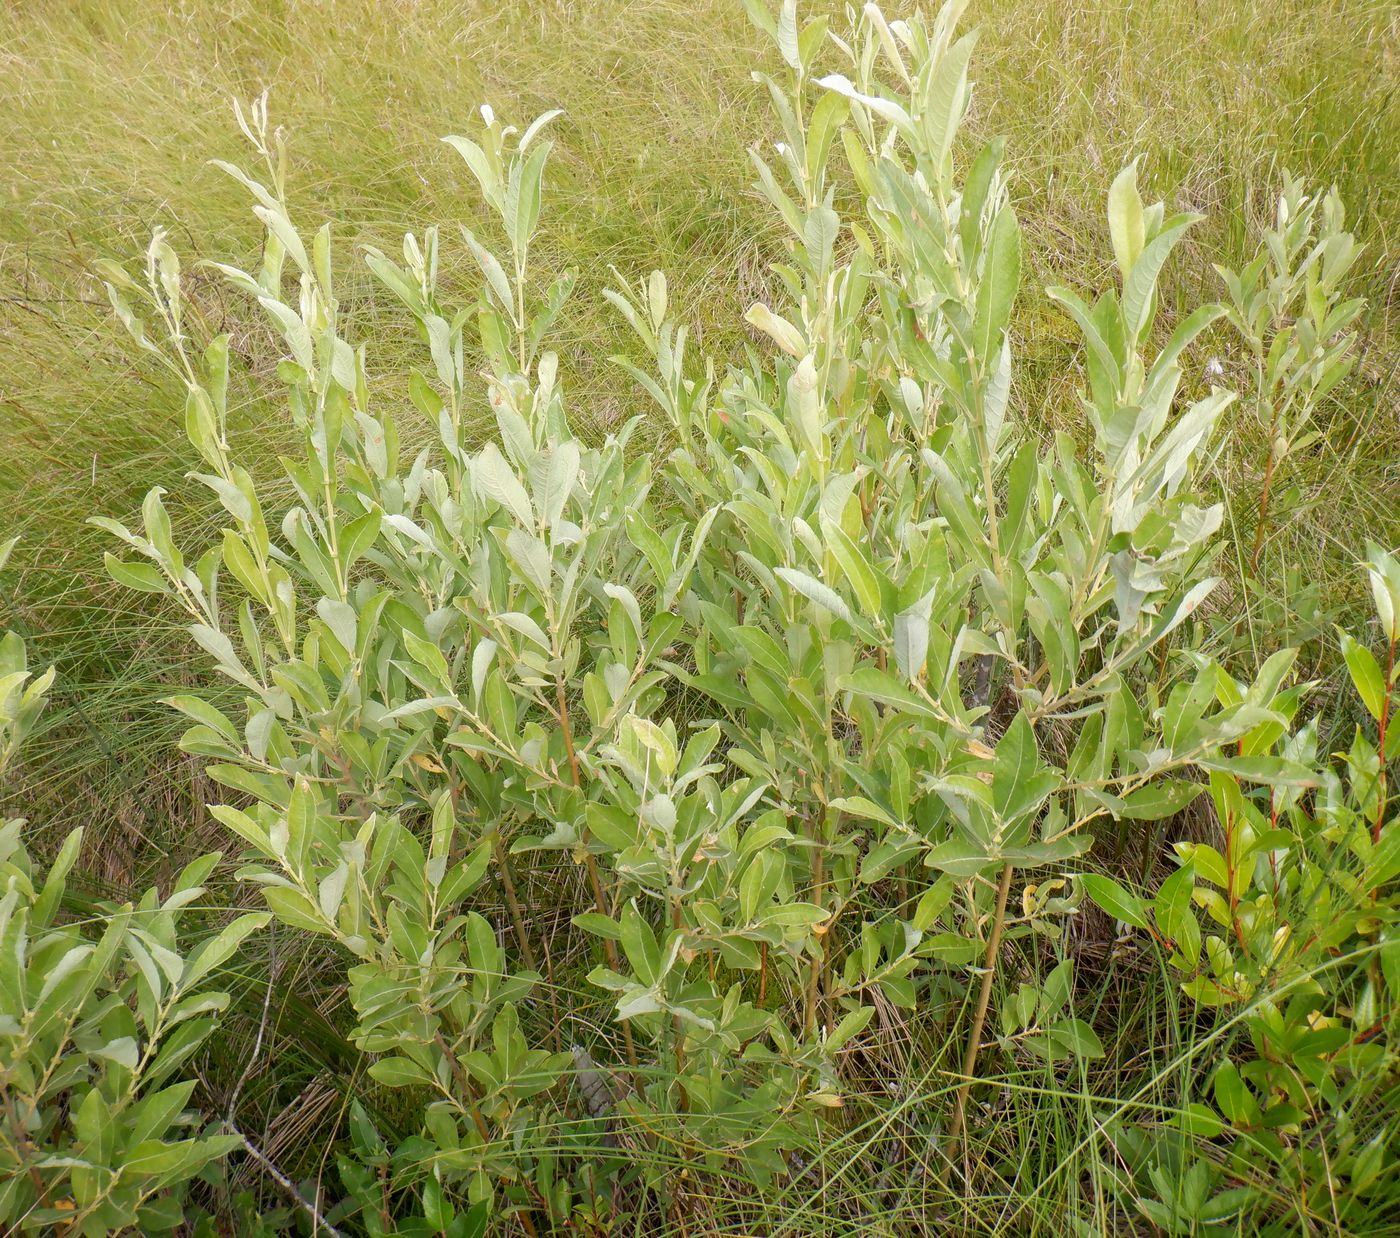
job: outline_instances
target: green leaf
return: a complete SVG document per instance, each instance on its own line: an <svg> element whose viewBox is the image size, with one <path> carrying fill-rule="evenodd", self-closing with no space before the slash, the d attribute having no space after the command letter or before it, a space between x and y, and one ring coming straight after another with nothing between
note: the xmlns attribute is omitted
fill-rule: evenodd
<svg viewBox="0 0 1400 1238"><path fill-rule="evenodd" d="M771 38L776 39L777 35L776 24L771 14L763 0L743 0L744 6L751 20L757 27Z"/></svg>
<svg viewBox="0 0 1400 1238"><path fill-rule="evenodd" d="M1064 959L1049 974L1041 987L1039 1003L1039 1016L1042 1020L1054 1017L1068 1002L1073 990L1073 959Z"/></svg>
<svg viewBox="0 0 1400 1238"><path fill-rule="evenodd" d="M935 719L941 716L925 700L886 672L874 666L863 666L838 680L838 687L889 705L895 705L925 718Z"/></svg>
<svg viewBox="0 0 1400 1238"><path fill-rule="evenodd" d="M452 133L443 140L457 152L466 162L488 202L499 205L501 193L501 183L484 150L468 137L457 137Z"/></svg>
<svg viewBox="0 0 1400 1238"><path fill-rule="evenodd" d="M924 137L937 169L941 170L946 166L956 134L968 102L967 74L969 61L977 37L975 31L964 36L939 59L927 92L927 98L921 118Z"/></svg>
<svg viewBox="0 0 1400 1238"><path fill-rule="evenodd" d="M1214 1090L1216 1102L1220 1110L1234 1127L1245 1130L1259 1121L1260 1115L1259 1106L1233 1062L1225 1059L1217 1070L1214 1081Z"/></svg>
<svg viewBox="0 0 1400 1238"><path fill-rule="evenodd" d="M914 928L920 932L927 932L937 921L950 902L955 891L955 880L950 876L944 875L932 884L920 898L910 922Z"/></svg>
<svg viewBox="0 0 1400 1238"><path fill-rule="evenodd" d="M1193 873L1191 867L1182 867L1163 881L1153 902L1156 921L1160 929L1167 937L1175 939L1181 936L1183 921L1191 915L1192 893L1194 888Z"/></svg>
<svg viewBox="0 0 1400 1238"><path fill-rule="evenodd" d="M863 94L842 74L832 74L817 80L816 84L861 104L877 115L893 124L903 132L912 135L914 131L911 119L907 111L897 103L879 96Z"/></svg>
<svg viewBox="0 0 1400 1238"><path fill-rule="evenodd" d="M781 567L776 569L776 575L801 595L847 622L853 622L853 615L846 603L834 590L807 574L796 569Z"/></svg>
<svg viewBox="0 0 1400 1238"><path fill-rule="evenodd" d="M572 923L590 933L614 941L622 941L622 930L618 922L603 913L595 912L585 912L572 917Z"/></svg>
<svg viewBox="0 0 1400 1238"><path fill-rule="evenodd" d="M1181 235L1201 217L1184 215L1177 217L1146 245L1124 284L1122 309L1124 321L1129 338L1135 340L1141 337L1151 311L1158 275Z"/></svg>
<svg viewBox="0 0 1400 1238"><path fill-rule="evenodd" d="M293 927L320 934L328 933L327 927L318 914L317 909L301 892L280 886L268 885L263 888L263 895L269 907L279 920Z"/></svg>
<svg viewBox="0 0 1400 1238"><path fill-rule="evenodd" d="M825 1047L828 1053L834 1053L862 1031L869 1024L875 1013L874 1006L861 1006L845 1015L835 1029L831 1031L827 1037Z"/></svg>
<svg viewBox="0 0 1400 1238"><path fill-rule="evenodd" d="M60 848L59 852L51 864L41 892L32 907L31 914L32 927L47 927L60 905L66 886L66 879L80 853L84 830L80 827L69 832Z"/></svg>
<svg viewBox="0 0 1400 1238"><path fill-rule="evenodd" d="M1317 771L1300 763L1280 757L1258 755L1252 756L1199 758L1196 764L1205 769L1229 774L1246 782L1306 789L1318 786L1320 779Z"/></svg>
<svg viewBox="0 0 1400 1238"><path fill-rule="evenodd" d="M342 568L347 571L355 565L374 544L379 535L382 519L382 512L376 507L352 521L341 530L339 543L341 564Z"/></svg>
<svg viewBox="0 0 1400 1238"><path fill-rule="evenodd" d="M1097 874L1082 874L1079 879L1085 891L1093 901L1116 920L1144 929L1150 926L1145 902L1122 887L1110 878Z"/></svg>
<svg viewBox="0 0 1400 1238"><path fill-rule="evenodd" d="M927 659L931 629L931 612L934 595L931 591L911 606L899 612L894 618L893 639L896 664L902 674L911 681L916 681L923 675Z"/></svg>
<svg viewBox="0 0 1400 1238"><path fill-rule="evenodd" d="M119 584L145 593L165 593L168 588L167 580L163 572L155 565L121 560L109 552L104 552L104 563L108 574Z"/></svg>
<svg viewBox="0 0 1400 1238"><path fill-rule="evenodd" d="M1227 1128L1210 1107L1199 1102L1188 1102L1181 1112L1179 1120L1181 1128L1189 1134L1206 1139L1217 1139Z"/></svg>
<svg viewBox="0 0 1400 1238"><path fill-rule="evenodd" d="M248 913L237 918L197 951L187 962L181 980L182 987L188 988L195 985L217 968L232 958L249 936L265 927L272 917L266 913Z"/></svg>
<svg viewBox="0 0 1400 1238"><path fill-rule="evenodd" d="M435 1086L435 1079L429 1072L408 1058L400 1056L389 1056L371 1064L368 1069L369 1075L377 1081L390 1087Z"/></svg>
<svg viewBox="0 0 1400 1238"><path fill-rule="evenodd" d="M1057 1021L1046 1028L1046 1035L1079 1058L1099 1058L1104 1056L1104 1051L1101 1041L1092 1027L1082 1019L1071 1017Z"/></svg>
<svg viewBox="0 0 1400 1238"><path fill-rule="evenodd" d="M840 221L836 212L826 206L818 206L809 213L804 228L804 245L813 268L824 278L832 263L832 258L839 235ZM839 96L827 95L823 99L839 99Z"/></svg>
<svg viewBox="0 0 1400 1238"><path fill-rule="evenodd" d="M879 580L874 569L863 552L847 534L834 521L822 520L823 534L830 552L836 559L866 617L878 622L882 612L882 598Z"/></svg>
<svg viewBox="0 0 1400 1238"><path fill-rule="evenodd" d="M478 492L509 510L524 527L533 528L535 524L535 514L525 488L495 444L489 441L475 459L473 474Z"/></svg>
<svg viewBox="0 0 1400 1238"><path fill-rule="evenodd" d="M416 664L431 673L438 686L450 693L452 688L450 668L440 648L435 644L418 636L408 629L404 629L400 635L406 651Z"/></svg>
<svg viewBox="0 0 1400 1238"><path fill-rule="evenodd" d="M112 1061L130 1070L135 1070L139 1060L139 1051L135 1039L129 1036L115 1039L91 1050L92 1055Z"/></svg>
<svg viewBox="0 0 1400 1238"><path fill-rule="evenodd" d="M1177 843L1176 849L1184 862L1198 875L1208 882L1223 889L1228 883L1228 869L1220 852L1208 844L1192 843Z"/></svg>
<svg viewBox="0 0 1400 1238"><path fill-rule="evenodd" d="M851 797L839 797L830 801L829 806L853 816L895 827L899 823L889 812L866 797L853 796Z"/></svg>
<svg viewBox="0 0 1400 1238"><path fill-rule="evenodd" d="M517 255L524 256L538 223L541 207L544 169L552 148L551 141L544 141L532 147L520 168L519 187L515 218L512 222L512 242Z"/></svg>
<svg viewBox="0 0 1400 1238"><path fill-rule="evenodd" d="M789 67L795 70L800 69L801 65L798 37L796 9L796 0L783 0L775 31L775 40L780 53Z"/></svg>
<svg viewBox="0 0 1400 1238"><path fill-rule="evenodd" d="M1154 782L1140 788L1118 801L1116 816L1126 819L1155 821L1176 815L1191 803L1205 788L1203 783L1177 779Z"/></svg>
<svg viewBox="0 0 1400 1238"><path fill-rule="evenodd" d="M998 213L992 228L985 268L977 292L974 348L985 371L994 364L1019 286L1021 261L1020 232L1019 224L1011 207L1007 204Z"/></svg>
<svg viewBox="0 0 1400 1238"><path fill-rule="evenodd" d="M557 445L549 454L537 486L536 502L540 510L542 522L546 528L551 528L560 521L578 477L581 457L580 448L574 440L569 439Z"/></svg>
<svg viewBox="0 0 1400 1238"><path fill-rule="evenodd" d="M760 923L785 928L806 928L823 922L828 914L825 909L815 904L803 902L796 902L773 906L765 910L760 918Z"/></svg>
<svg viewBox="0 0 1400 1238"><path fill-rule="evenodd" d="M481 244L470 230L462 225L461 233L497 301L499 308L513 318L516 312L513 293L506 273L499 260Z"/></svg>
<svg viewBox="0 0 1400 1238"><path fill-rule="evenodd" d="M1079 327L1087 345L1104 372L1112 378L1116 386L1119 382L1119 364L1113 350L1103 336L1095 322L1093 313L1080 297L1067 288L1053 286L1046 289L1047 295L1066 309Z"/></svg>
<svg viewBox="0 0 1400 1238"><path fill-rule="evenodd" d="M1112 245L1124 282L1128 279L1142 251L1145 241L1145 226L1143 205L1136 183L1137 159L1119 172L1111 187L1108 200L1108 214Z"/></svg>
<svg viewBox="0 0 1400 1238"><path fill-rule="evenodd" d="M809 176L814 184L819 183L822 172L825 168L832 141L846 117L849 107L848 101L837 93L821 95L812 111L806 142L806 168Z"/></svg>
<svg viewBox="0 0 1400 1238"><path fill-rule="evenodd" d="M966 839L955 837L933 847L925 855L924 863L956 879L964 879L979 875L991 867L1002 862L999 854L988 854L987 848L979 846Z"/></svg>
<svg viewBox="0 0 1400 1238"><path fill-rule="evenodd" d="M661 955L655 936L634 902L628 904L623 910L619 927L619 939L627 958L639 980L646 986L654 985L660 977Z"/></svg>
<svg viewBox="0 0 1400 1238"><path fill-rule="evenodd" d="M1344 657L1350 676L1363 703L1374 719L1379 720L1383 712L1386 694L1384 677L1378 662L1372 653L1347 633L1341 633L1341 645Z"/></svg>
<svg viewBox="0 0 1400 1238"><path fill-rule="evenodd" d="M992 776L992 792L993 810L999 822L1008 823L1018 821L1037 808L1059 783L1058 777L1040 764L1039 753L1033 729L1025 714L1019 712L996 745Z"/></svg>

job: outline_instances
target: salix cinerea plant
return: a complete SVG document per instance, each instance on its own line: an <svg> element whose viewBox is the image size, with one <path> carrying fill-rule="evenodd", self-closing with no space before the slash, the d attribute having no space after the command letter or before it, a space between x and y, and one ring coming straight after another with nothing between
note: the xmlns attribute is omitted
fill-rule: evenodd
<svg viewBox="0 0 1400 1238"><path fill-rule="evenodd" d="M197 1080L187 1077L186 1065L213 1032L230 995L212 987L220 970L269 918L264 912L240 916L191 949L180 922L204 897L204 883L220 859L217 852L194 861L179 874L165 899L152 888L136 903L101 907L88 920L74 920L64 908L69 878L80 857L83 831L69 833L46 869L29 854L23 819L0 821L0 1222L8 1233L107 1234L135 1226L145 1233L171 1232L183 1219L183 1195L190 1181L243 1142L241 1134L222 1131L191 1103ZM0 638L0 778L42 710L54 676L52 667L35 676L28 668L24 641L13 631ZM0 542L0 569L15 544Z"/></svg>
<svg viewBox="0 0 1400 1238"><path fill-rule="evenodd" d="M1227 319L1248 350L1251 373L1246 391L1250 403L1268 442L1250 561L1251 569L1256 573L1268 529L1271 494L1277 471L1290 455L1306 450L1321 434L1310 426L1323 400L1350 371L1355 363L1356 323L1365 301L1345 295L1344 282L1363 250L1345 226L1345 210L1335 187L1324 194L1285 172L1272 226L1263 233L1257 255L1240 271L1215 266L1229 294Z"/></svg>
<svg viewBox="0 0 1400 1238"><path fill-rule="evenodd" d="M395 422L371 412L364 353L341 337L326 227L308 244L289 220L283 183L284 149L261 100L239 118L268 172L265 182L233 169L251 191L268 232L260 274L224 269L234 284L256 298L287 349L278 371L304 451L284 464L299 501L271 528L252 478L233 456L226 429L228 342L215 339L198 360L175 329L166 343L189 390L187 428L209 471L195 475L219 496L230 522L193 572L175 543L159 491L147 496L143 535L107 524L150 562L111 563L116 579L173 595L191 615L193 637L247 696L242 724L193 695L171 701L195 722L182 745L212 760L211 775L251 802L214 812L252 851L242 876L261 885L269 907L286 925L332 937L346 953L358 1044L377 1057L370 1074L387 1085L417 1088L426 1099L420 1112L442 1156L395 1187L418 1193L425 1173L478 1199L517 1184L523 1160L507 1151L512 1131L529 1126L532 1098L557 1083L568 1055L527 1048L516 1011L538 978L531 966L508 966L494 926L461 906L503 852L496 813L509 816L511 795L530 800L529 779L555 790L565 786L563 744L550 751L515 706L516 675L543 671L540 626L514 600L527 595L506 554L524 554L532 571L545 544L514 529L516 515L535 530L560 525L581 470L581 453L556 452L552 471L536 472L533 500L498 448L468 454L460 424L463 352L460 333L428 310L436 253L408 244L440 388L415 375L412 394L438 427L441 469L429 468L426 452L401 471ZM179 276L173 252L157 237L144 286L110 271L113 300L179 324ZM516 909L523 959L532 958L505 866L495 873ZM286 264L291 263L295 295L283 297ZM454 721L455 747L447 746L442 721ZM488 625L500 640L477 634L472 623ZM230 578L240 595L229 613Z"/></svg>
<svg viewBox="0 0 1400 1238"><path fill-rule="evenodd" d="M193 949L181 937L182 920L204 895L204 883L220 858L217 852L194 861L179 874L164 899L152 888L138 902L107 908L88 925L66 921L60 910L67 879L80 854L82 830L71 832L46 872L31 857L22 838L22 820L0 824L0 1092L0 1218L9 1233L107 1234L134 1226L147 1233L167 1233L180 1225L187 1184L245 1140L191 1104L197 1082L186 1066L214 1031L230 995L214 988L216 973L269 918L265 912L243 915Z"/></svg>
<svg viewBox="0 0 1400 1238"><path fill-rule="evenodd" d="M1220 390L1180 408L1181 353L1223 310L1209 305L1185 317L1157 349L1157 277L1193 219L1141 201L1133 165L1114 181L1108 217L1120 284L1090 302L1066 288L1050 292L1079 325L1086 345L1083 411L1094 438L1090 456L1061 434L1049 450L1011 414L1014 377L1011 313L1020 278L1020 235L994 141L958 177L952 150L971 94L967 74L973 36L954 37L961 5L947 5L934 21L890 22L868 5L851 40L826 40L787 3L777 15L753 8L786 66L781 83L770 82L784 129L777 172L759 155L760 186L788 228L788 260L776 269L786 303L753 306L747 318L777 349L733 370L715 397L699 379L673 380L674 355L658 347L663 381L647 388L673 420L679 443L664 467L673 489L706 498L715 517L687 616L691 661L675 673L714 702L733 763L772 786L803 837L792 878L797 895L825 911L801 1001L808 1030L862 1004L861 988L837 977L878 972L885 948L917 965L880 981L885 997L906 1008L971 987L963 1075L973 1075L1003 935L1055 927L1046 919L1008 914L1015 872L1074 861L1099 820L1157 820L1180 810L1201 789L1189 772L1260 721L1264 706L1167 695L1143 671L1215 584L1200 573L1222 509L1197 503L1192 485L1230 394ZM837 135L863 204L856 217L838 218L827 165ZM834 46L847 71L815 77L816 52ZM618 290L635 324L653 304L645 291ZM980 691L973 671L989 662L994 674ZM641 338L662 343L674 334L650 328ZM960 1130L964 1090L949 1131ZM1061 1045L1088 1043L1066 1030Z"/></svg>
<svg viewBox="0 0 1400 1238"><path fill-rule="evenodd" d="M516 522L495 532L508 569L502 590L477 589L457 602L480 637L471 666L475 694L497 688L500 702L549 721L551 740L538 755L538 724L524 730L525 744L511 745L492 729L495 719L474 718L450 742L473 759L456 758L475 801L515 827L514 855L549 852L574 856L584 867L593 907L575 922L600 939L607 964L593 973L603 987L616 990L628 1065L645 1067L631 1038L634 1019L641 1023L665 1065L625 1100L630 1112L683 1113L688 1137L704 1148L740 1149L750 1168L781 1169L781 1114L807 1092L807 1108L830 1100L818 1078L829 1073L830 1052L807 1051L784 1079L773 1066L737 1071L740 1052L762 1034L777 1037L792 1058L797 1042L743 999L739 982L715 988L717 959L732 971L765 967L767 947L790 952L820 917L812 907L776 905L784 871L771 850L788 832L763 821L740 837L766 787L716 779L728 766L704 763L719 731L707 732L689 742L679 770L675 725L649 719L668 677L662 657L679 637L691 579L702 561L711 514L684 530L655 528L647 506L650 465L625 457L630 425L598 451L583 449L569 430L555 379L556 358L536 349L545 328L527 325L522 293L512 301L498 276L506 266L468 232L465 239L486 281L477 316L489 369L488 395L506 455L489 444L477 459L481 486ZM548 115L505 148L513 134L486 109L483 143L452 137L501 221L518 272L530 231L515 224L516 197L531 212L544 164L531 142ZM650 328L664 331L666 280L658 273L648 282ZM480 756L506 761L507 777L492 783L477 766ZM639 896L650 914L664 905L659 941L635 901ZM551 318L564 286L556 280L545 295L544 315ZM536 478L533 507L514 475ZM692 967L708 974L705 988L687 978Z"/></svg>
<svg viewBox="0 0 1400 1238"><path fill-rule="evenodd" d="M1280 759L1223 752L1257 727L1284 724L1267 684L1237 700L1167 682L1167 644L1211 589L1202 573L1221 510L1196 503L1193 485L1228 393L1179 407L1180 355L1219 308L1188 315L1157 349L1157 277L1191 219L1142 202L1132 167L1109 190L1109 222L1120 284L1092 300L1054 290L1085 336L1087 453L1065 434L1048 447L1013 411L1021 236L994 142L962 169L957 136L967 108L972 37L955 33L962 6L892 24L870 5L844 38L786 5L775 15L752 4L784 67L766 80L784 136L774 161L756 155L759 182L790 238L777 303L748 311L758 341L722 381L692 358L663 274L612 291L659 373L631 366L675 433L661 468L634 448L635 419L595 444L572 432L549 334L574 281L531 265L550 151L549 113L521 133L483 108L480 138L452 137L496 222L462 237L483 281L476 307L452 308L439 296L439 234L405 238L402 263L368 250L369 268L408 309L428 359L407 385L432 441L408 461L394 413L374 392L366 352L343 335L327 226L306 236L287 210L285 149L260 100L239 119L265 171L239 177L267 231L260 271L220 270L264 312L285 353L279 369L300 451L284 462L294 503L272 515L228 428L229 344L188 338L175 252L157 235L143 281L104 267L118 315L188 390L186 430L228 519L217 545L186 555L154 490L140 532L104 521L139 557L109 562L115 578L183 606L194 638L245 697L238 719L193 694L172 700L194 723L183 742L242 803L213 810L247 848L244 870L280 921L336 943L371 1079L401 1090L415 1130L393 1156L387 1211L420 1217L491 1198L527 1232L570 1212L556 1140L597 1118L569 1094L563 1028L577 1022L612 1079L614 1138L653 1151L680 1142L715 1170L763 1178L786 1172L850 1100L843 1067L876 1012L938 1020L967 1046L947 1143L957 1145L1004 940L1057 930L1065 901L1011 889L1017 875L1074 865L1100 821L1160 821L1196 795L1200 767L1263 780L1287 771ZM1099 1051L1066 1003L1060 971L992 1026L1051 1055ZM532 913L531 895L572 912L596 991L578 1003ZM479 392L494 430L479 447L470 433ZM665 1158L641 1158L652 1184L667 1189ZM601 992L613 1023L593 1032Z"/></svg>
<svg viewBox="0 0 1400 1238"><path fill-rule="evenodd" d="M532 1151L569 1059L556 1027L552 1051L529 1045L523 1027L568 1021L558 989L536 997L538 953L515 879L522 856L554 852L563 863L533 877L568 905L583 888L580 924L599 939L604 987L619 983L626 1106L661 1116L683 1110L700 1138L771 1173L792 1136L781 1115L831 1104L831 1044L802 1046L772 1017L756 1014L732 975L715 1002L696 990L695 971L762 969L761 949L793 954L810 935L816 909L776 905L784 883L772 849L785 830L739 839L767 788L743 788L707 765L640 788L623 772L632 737L666 733L647 716L664 698L662 654L674 644L712 516L687 529L653 528L646 510L651 465L626 453L631 427L593 447L571 434L557 382L557 358L536 346L569 281L553 283L538 310L522 254L535 230L544 165L536 125L518 137L487 111L484 144L456 139L506 233L507 263L468 239L486 282L476 317L498 437L474 452L464 439L466 313L446 311L436 296L437 239L406 240L404 267L372 251L368 263L418 320L433 370L410 378L411 399L438 431L437 443L402 469L394 420L371 406L364 351L342 338L325 228L308 243L290 222L281 175L286 158L261 101L242 117L268 172L265 182L239 171L269 232L260 275L221 268L266 311L288 354L279 368L303 454L284 463L299 501L272 528L253 480L236 460L226 427L228 348L216 339L199 358L182 334L178 261L160 236L153 242L145 284L110 269L112 298L140 343L142 313L167 324L169 366L189 387L188 431L230 521L219 544L188 567L157 490L146 499L142 534L102 521L147 561L110 561L117 580L169 594L189 612L194 638L247 696L241 723L194 695L171 701L194 721L183 747L213 760L211 775L250 802L214 812L250 849L245 869L282 923L334 939L346 954L357 1045L375 1057L369 1076L422 1096L423 1137L436 1151L395 1183L395 1190L503 1196L528 1229L532 1211L562 1207ZM665 852L683 887L665 894L685 914L666 931L667 968L647 973L637 943L651 870L627 853L655 834L624 841L626 812L665 832L667 801L690 832ZM508 910L513 952L481 913L488 875ZM624 968L639 967L650 996L639 999ZM772 1061L759 1060L757 1035L773 1038ZM518 271L514 297L495 272ZM634 1044L633 1019L642 1022L648 1043Z"/></svg>

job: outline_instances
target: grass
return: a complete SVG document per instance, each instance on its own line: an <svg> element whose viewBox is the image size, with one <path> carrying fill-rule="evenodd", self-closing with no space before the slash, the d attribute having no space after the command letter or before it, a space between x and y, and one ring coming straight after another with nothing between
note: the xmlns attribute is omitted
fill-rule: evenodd
<svg viewBox="0 0 1400 1238"><path fill-rule="evenodd" d="M482 99L515 121L563 105L541 264L580 268L561 351L572 408L598 430L643 407L623 374L590 359L626 349L625 330L599 295L614 264L630 278L662 266L705 351L723 359L743 345L742 310L763 292L780 243L768 210L751 191L746 146L773 137L762 89L748 77L757 41L739 4L720 0L548 0L500 5L368 0L74 3L11 7L0 27L0 91L8 101L0 157L10 176L0 191L0 508L21 541L0 588L0 623L28 636L34 662L59 664L58 695L5 802L51 838L77 823L89 826L92 888L113 894L140 887L221 838L201 807L213 795L196 765L173 748L181 727L159 700L201 673L172 620L108 583L90 513L128 518L152 483L176 488L194 462L179 430L178 394L119 338L89 264L100 256L132 261L156 224L167 227L189 270L200 256L253 263L259 231L242 192L206 162L243 155L227 101L271 87L273 116L292 133L294 209L305 223L334 222L342 255L363 244L395 252L402 231L442 223L452 292L469 300L476 283L453 224L482 218L466 167L437 139L465 127ZM1117 167L1142 152L1146 185L1173 206L1207 214L1168 280L1178 305L1213 295L1208 262L1240 263L1271 206L1281 168L1339 186L1366 252L1354 287L1368 298L1360 366L1328 409L1322 439L1282 477L1263 572L1268 600L1236 590L1221 623L1241 626L1258 649L1306 638L1310 667L1330 674L1327 621L1363 599L1354 563L1364 534L1392 546L1400 537L1400 10L1382 0L1277 0L1268 6L1211 0L1069 0L1055 4L974 1L968 21L981 27L972 133L1005 134L1029 263L1017 331L1025 363L1014 396L1048 425L1073 426L1077 372L1071 327L1036 290L1051 282L1091 288L1106 282L1103 201ZM1062 1209L1095 1194L1085 1184L1114 1173L1115 1147L1075 1080L1022 1074L983 1127L1009 1197L961 1201L985 1229L1055 1234ZM917 1159L919 1103L938 1088L939 1045L930 1038L919 1061L871 1063L904 1088L885 1129L849 1133L822 1168L822 1190L751 1205L716 1203L715 1232L827 1233L854 1214L889 1228L899 1214L952 1203L918 1173L890 1192L858 1167L873 1152ZM341 1112L313 1087L335 1069L336 994L318 983L315 952L275 963L309 996L275 1033L285 1047L320 1021L288 1082L258 1102L314 1127ZM1114 1065L1113 1093L1169 1112L1192 1063L1170 1016L1120 991L1131 984L1106 964L1096 978L1101 1000L1120 1002L1126 1040L1152 1047ZM418 351L363 270L346 265L339 287L381 372L400 372ZM1248 547L1265 449L1261 430L1242 417L1233 422L1217 464L1240 544ZM265 340L235 340L250 367L237 432L274 454L282 424L263 402ZM186 291L217 330L236 296L201 272ZM254 1019L270 960L253 960L246 1001ZM215 512L185 505L178 518L213 521Z"/></svg>

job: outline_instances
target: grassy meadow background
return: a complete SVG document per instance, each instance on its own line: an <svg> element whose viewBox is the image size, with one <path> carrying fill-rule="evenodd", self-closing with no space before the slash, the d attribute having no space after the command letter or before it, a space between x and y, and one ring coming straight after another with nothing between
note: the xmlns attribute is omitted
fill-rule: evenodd
<svg viewBox="0 0 1400 1238"><path fill-rule="evenodd" d="M201 807L217 793L174 744L184 725L159 700L202 674L177 617L112 584L101 567L106 537L83 523L93 513L129 520L150 485L167 485L178 521L218 520L182 479L197 464L180 428L183 395L120 334L89 264L102 256L134 265L155 225L165 226L190 275L186 293L211 333L230 328L243 366L237 433L272 460L286 429L275 393L273 342L241 327L235 293L194 264L201 257L254 266L261 231L239 187L206 162L246 155L228 103L270 87L272 116L290 132L293 213L307 231L333 220L342 299L382 376L420 348L355 255L360 244L397 252L402 232L442 224L448 297L470 303L478 280L454 225L483 217L467 168L438 138L468 129L481 100L516 123L560 105L540 264L580 269L560 352L575 423L597 433L645 407L624 373L600 360L627 348L626 328L600 295L613 264L629 279L663 267L704 351L721 361L743 346L742 311L764 291L782 242L771 211L751 189L747 147L775 136L764 93L749 77L762 43L736 0L521 0L494 4L388 0L53 0L0 6L0 534L22 536L0 584L0 622L28 638L33 662L58 664L55 698L0 806L30 819L40 843L87 825L88 890L126 896L226 840ZM1366 613L1365 582L1355 563L1365 535L1392 548L1400 539L1400 6L1379 0L974 0L967 23L979 26L971 137L1005 134L1027 259L1016 331L1021 366L1012 397L1045 428L1075 428L1078 366L1074 329L1041 292L1046 283L1099 287L1109 279L1104 199L1118 167L1141 152L1144 192L1207 215L1168 270L1166 288L1178 307L1221 295L1209 262L1243 264L1272 208L1283 168L1340 189L1365 253L1350 290L1367 298L1359 365L1323 410L1320 441L1285 466L1255 595L1233 580L1218 603L1222 620L1260 650L1303 640L1308 671L1337 684L1331 621ZM311 953L282 978L298 999L291 1093L269 1098L272 1156L331 1119L342 1098L326 1078L340 1063L333 992L318 996ZM1267 442L1243 406L1232 412L1215 479L1230 502L1231 531L1247 558ZM407 400L381 377L381 400Z"/></svg>

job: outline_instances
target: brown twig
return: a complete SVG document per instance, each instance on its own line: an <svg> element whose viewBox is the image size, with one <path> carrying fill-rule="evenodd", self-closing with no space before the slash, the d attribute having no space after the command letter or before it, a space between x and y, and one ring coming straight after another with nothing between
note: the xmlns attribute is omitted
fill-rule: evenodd
<svg viewBox="0 0 1400 1238"><path fill-rule="evenodd" d="M269 1158L263 1153L232 1122L226 1122L225 1126L232 1135L239 1140L244 1151L287 1195L311 1220L313 1234L324 1234L332 1238L343 1238L343 1233L328 1221L315 1203L304 1196L293 1181Z"/></svg>
<svg viewBox="0 0 1400 1238"><path fill-rule="evenodd" d="M575 787L582 787L579 764L572 732L570 713L562 680L556 680L556 697L559 719L572 781ZM582 838L585 849L585 864L596 910L604 916L610 915L595 857L587 849L587 832L585 827ZM622 1028L628 1061L634 1073L638 1068L638 1060L629 1024L623 1021ZM615 943L609 938L604 938L604 947L610 968L615 972L620 971L620 961Z"/></svg>
<svg viewBox="0 0 1400 1238"><path fill-rule="evenodd" d="M949 1131L949 1143L961 1142L965 1181L970 1176L967 1142L964 1135L967 1102L973 1081L995 974L995 968L1004 926L1006 909L1013 870L1009 863L1003 867L999 883L995 913L984 956L982 982L967 1042L962 1070L963 1081L956 1096L954 1115Z"/></svg>

